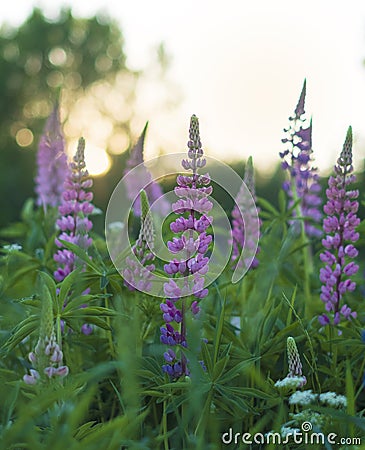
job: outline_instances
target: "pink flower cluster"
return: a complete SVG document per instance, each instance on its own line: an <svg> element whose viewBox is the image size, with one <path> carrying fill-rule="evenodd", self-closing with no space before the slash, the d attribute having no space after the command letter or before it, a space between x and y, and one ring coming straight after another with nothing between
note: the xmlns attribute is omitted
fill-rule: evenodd
<svg viewBox="0 0 365 450"><path fill-rule="evenodd" d="M124 175L126 175L133 169L135 169L133 177L128 177L128 181L126 184L127 195L129 199L134 202L133 207L134 213L137 217L141 215L141 202L139 192L144 189L151 205L156 201L159 200L156 208L155 209L164 217L170 211L170 204L165 199L158 200L163 196L163 192L161 186L156 181L152 180L152 176L150 172L144 164L144 142L148 124L147 122L137 143L132 150L129 158L126 164Z"/></svg>
<svg viewBox="0 0 365 450"><path fill-rule="evenodd" d="M204 158L200 140L198 118L193 114L190 124L188 148L188 158L182 161L183 169L192 171L192 175L178 175L175 193L179 199L172 206L173 212L181 216L169 225L172 232L179 235L167 243L168 249L175 257L163 267L165 271L170 277L179 277L179 284L172 278L164 286L164 292L167 298L160 306L166 326L161 327L161 342L167 345L187 347L186 322L185 316L187 309L185 297L191 295L198 299L206 297L208 293L208 289L204 287L205 277L208 271L209 258L205 255L212 240L212 236L206 232L212 221L212 217L207 215L214 205L207 197L212 193L209 174L199 175L197 171L205 166L206 162ZM163 371L175 379L184 374L190 374L185 356L178 357L174 350L170 349L163 354L166 362L163 366ZM190 304L190 312L196 317L200 310L197 299ZM177 307L177 302L182 298L181 307Z"/></svg>
<svg viewBox="0 0 365 450"><path fill-rule="evenodd" d="M282 168L289 172L289 180L284 182L283 188L287 193L290 199L289 206L292 206L297 199L300 199L299 207L301 216L306 218L303 226L308 237L320 237L322 234L322 230L316 226L322 218L322 214L319 209L321 202L319 195L321 190L317 168L312 165L312 120L308 127L303 128L306 119L302 118L305 112L304 108L306 92L306 82L304 82L303 87L295 112L294 116L289 118L291 124L289 128L284 130L288 135L281 141L289 147L278 155L283 159ZM293 215L294 217L297 213L294 208Z"/></svg>
<svg viewBox="0 0 365 450"><path fill-rule="evenodd" d="M43 205L44 208L58 206L61 202L61 198L63 190L63 184L69 174L69 170L65 148L65 144L59 117L58 104L56 104L51 114L46 123L45 129L40 141L37 156L37 174L35 180L36 184L35 189L37 196L37 205Z"/></svg>
<svg viewBox="0 0 365 450"><path fill-rule="evenodd" d="M88 217L93 211L94 207L91 202L93 198L93 193L86 190L93 184L85 167L86 167L84 155L85 143L84 139L80 138L78 145L77 151L70 165L71 171L64 184L64 190L62 196L62 203L59 207L59 211L60 217L57 221L57 225L61 232L55 242L59 249L54 256L54 260L59 263L59 267L54 273L55 280L59 282L75 269L75 257L74 253L64 247L61 240L73 243L86 250L91 246L92 240L88 233L92 227L92 223Z"/></svg>
<svg viewBox="0 0 365 450"><path fill-rule="evenodd" d="M350 278L358 272L359 266L352 259L358 255L358 251L353 245L359 238L359 233L355 230L361 221L356 215L359 205L357 198L359 194L358 190L348 189L355 180L352 163L352 131L349 127L343 149L335 167L334 168L336 175L329 178L326 194L328 199L324 209L326 216L323 222L323 229L327 236L321 241L325 249L320 256L321 261L326 264L320 271L320 279L323 284L321 288L321 299L325 304L326 311L333 314L333 324L337 325L342 317L348 320L356 317L357 313L346 304L341 305L341 300L346 292L355 290L357 284ZM328 314L324 314L318 318L322 326L332 323Z"/></svg>
<svg viewBox="0 0 365 450"><path fill-rule="evenodd" d="M255 234L258 208L252 212L252 203L250 196L255 200L255 191L254 170L251 156L247 163L244 176L244 182L236 197L235 202L236 203L232 212L233 221L232 222L233 227L232 232L232 236L229 242L232 246L232 255L231 259L233 263L238 259L244 246L251 249L255 248L256 242L256 232ZM259 263L256 255L252 261L242 261L247 267L250 263L250 268L256 268ZM242 216L240 210L244 211L245 215L245 221ZM257 247L256 254L261 250ZM259 225L261 225L261 221L259 218Z"/></svg>
<svg viewBox="0 0 365 450"><path fill-rule="evenodd" d="M69 372L69 368L65 365L61 365L63 358L63 353L56 341L54 333L52 333L50 338L39 339L34 351L29 353L29 360L37 370L35 369L30 369L30 375L28 374L24 375L23 379L26 384L33 385L39 382L42 378L41 373L45 374L49 380L54 377L59 377L61 378L67 376Z"/></svg>
<svg viewBox="0 0 365 450"><path fill-rule="evenodd" d="M92 203L93 194L87 190L91 187L93 183L86 168L84 152L85 148L85 140L80 138L75 156L70 164L70 172L64 184L64 190L62 196L62 202L58 209L60 216L56 223L60 231L59 236L54 240L59 249L54 256L54 260L60 265L54 273L55 281L60 282L77 267L76 254L63 246L62 240L68 242L78 245L82 249L86 250L92 245L92 239L88 234L94 224L88 218L95 208ZM93 327L88 324L84 324L81 329L83 333L87 335L92 333Z"/></svg>

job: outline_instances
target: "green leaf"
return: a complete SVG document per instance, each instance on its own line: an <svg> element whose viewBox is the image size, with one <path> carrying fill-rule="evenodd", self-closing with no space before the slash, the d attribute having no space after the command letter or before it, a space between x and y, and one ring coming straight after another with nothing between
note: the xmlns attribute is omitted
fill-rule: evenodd
<svg viewBox="0 0 365 450"><path fill-rule="evenodd" d="M74 309L67 311L63 311L62 318L85 318L93 316L104 317L114 317L118 314L115 311L108 308L102 307L93 306L89 306L84 308Z"/></svg>
<svg viewBox="0 0 365 450"><path fill-rule="evenodd" d="M63 314L72 310L77 309L83 304L87 304L91 302L99 299L106 298L111 296L111 294L87 294L85 295L80 295L76 297L69 299L68 300L66 305L63 310Z"/></svg>
<svg viewBox="0 0 365 450"><path fill-rule="evenodd" d="M81 249L78 245L60 239L60 241L64 247L71 251L96 273L100 276L104 275L103 274L103 272L90 258L90 257L85 250Z"/></svg>
<svg viewBox="0 0 365 450"><path fill-rule="evenodd" d="M3 345L2 350L9 352L13 349L24 339L36 330L39 326L39 316L33 315L27 318L14 328L10 337Z"/></svg>
<svg viewBox="0 0 365 450"><path fill-rule="evenodd" d="M62 310L64 304L67 303L67 297L70 293L71 292L71 288L75 281L80 275L81 269L77 269L73 271L68 275L64 279L59 285L60 285L60 289L58 297L58 312L59 314Z"/></svg>
<svg viewBox="0 0 365 450"><path fill-rule="evenodd" d="M221 376L222 375L229 360L230 359L228 355L219 360L214 366L213 370L212 379L214 381L218 380Z"/></svg>
<svg viewBox="0 0 365 450"><path fill-rule="evenodd" d="M249 359L241 362L234 367L228 371L219 379L219 383L222 384L226 383L230 381L240 374L242 372L253 365L254 363L260 359L260 357L253 357Z"/></svg>
<svg viewBox="0 0 365 450"><path fill-rule="evenodd" d="M270 214L272 215L268 215L268 217L277 216L279 215L279 211L268 201L263 198L259 197L257 197L257 204L262 208L272 213Z"/></svg>
<svg viewBox="0 0 365 450"><path fill-rule="evenodd" d="M212 360L207 344L203 341L201 345L202 347L202 354L204 362L207 368L208 373L211 374L212 374L213 370L213 364Z"/></svg>
<svg viewBox="0 0 365 450"><path fill-rule="evenodd" d="M53 304L57 303L56 302L56 284L54 280L50 275L45 272L41 271L38 271L39 279L40 277L41 283L42 283L47 287L52 298Z"/></svg>
<svg viewBox="0 0 365 450"><path fill-rule="evenodd" d="M111 332L111 328L109 324L104 320L98 317L94 316L88 316L86 317L79 317L79 319L84 319L86 323L92 324L98 326L98 327ZM75 331L78 331L79 329L75 320L75 318L65 317L64 318L64 319L66 323L69 327Z"/></svg>
<svg viewBox="0 0 365 450"><path fill-rule="evenodd" d="M104 274L103 274L100 279L100 289L102 290L106 288L109 283L109 281L108 277Z"/></svg>

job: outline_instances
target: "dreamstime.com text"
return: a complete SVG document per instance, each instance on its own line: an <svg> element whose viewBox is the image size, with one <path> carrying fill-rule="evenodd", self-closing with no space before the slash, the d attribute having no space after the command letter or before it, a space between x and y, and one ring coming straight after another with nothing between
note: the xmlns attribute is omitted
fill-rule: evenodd
<svg viewBox="0 0 365 450"><path fill-rule="evenodd" d="M330 433L326 435L320 432L311 432L313 426L308 422L304 422L302 425L302 431L297 431L289 432L283 436L278 432L258 433L252 434L248 432L234 432L232 428L222 434L222 443L226 445L231 444L270 444L285 445L289 443L312 445L316 445L320 444L324 445L328 443L332 445L361 445L361 439L356 437L340 437L335 433Z"/></svg>

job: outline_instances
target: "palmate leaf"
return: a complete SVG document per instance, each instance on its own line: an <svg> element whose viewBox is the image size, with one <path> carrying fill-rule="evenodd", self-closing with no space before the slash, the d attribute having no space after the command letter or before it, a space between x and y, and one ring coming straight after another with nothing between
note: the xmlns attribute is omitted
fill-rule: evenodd
<svg viewBox="0 0 365 450"><path fill-rule="evenodd" d="M225 356L217 361L214 366L212 374L212 381L216 381L219 380L222 375L223 374L226 367L230 358L229 357L227 354L226 356Z"/></svg>
<svg viewBox="0 0 365 450"><path fill-rule="evenodd" d="M216 393L213 400L213 403L230 413L235 415L237 417L246 415L249 412L254 412L254 409L241 397L236 394L231 392L224 386L217 384L215 389Z"/></svg>
<svg viewBox="0 0 365 450"><path fill-rule="evenodd" d="M253 357L251 358L241 362L236 365L231 369L226 372L217 380L220 384L224 384L229 382L246 370L250 368L254 363L260 359L260 357Z"/></svg>

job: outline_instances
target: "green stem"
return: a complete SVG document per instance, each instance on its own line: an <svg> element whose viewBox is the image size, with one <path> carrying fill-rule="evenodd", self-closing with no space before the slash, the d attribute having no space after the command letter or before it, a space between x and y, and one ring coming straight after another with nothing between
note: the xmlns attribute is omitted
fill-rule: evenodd
<svg viewBox="0 0 365 450"><path fill-rule="evenodd" d="M62 351L62 344L61 327L61 318L59 314L57 314L56 321L56 337L57 343L59 346Z"/></svg>
<svg viewBox="0 0 365 450"><path fill-rule="evenodd" d="M169 450L168 438L167 433L168 432L167 427L167 418L166 409L167 405L166 404L166 400L164 400L163 405L163 413L162 420L163 430L164 444L164 448L165 450Z"/></svg>
<svg viewBox="0 0 365 450"><path fill-rule="evenodd" d="M107 324L109 328L109 330L106 330L109 347L111 357L113 358L115 355L115 351L113 343L110 318L111 317L107 316L106 319ZM109 309L109 302L108 297L105 297L105 308ZM104 294L106 294L106 288L104 288L103 291Z"/></svg>
<svg viewBox="0 0 365 450"><path fill-rule="evenodd" d="M303 268L304 272L303 277L303 284L304 296L305 300L303 303L303 316L306 317L306 313L308 310L305 306L310 303L311 298L310 283L310 274L312 271L312 263L310 255L310 248L308 240L305 231L305 224L304 220L300 220L301 226L301 242L302 250ZM296 189L295 181L292 177L291 182L291 189L294 203L298 202L299 198ZM295 210L297 219L303 215L300 208L300 203L297 203Z"/></svg>

